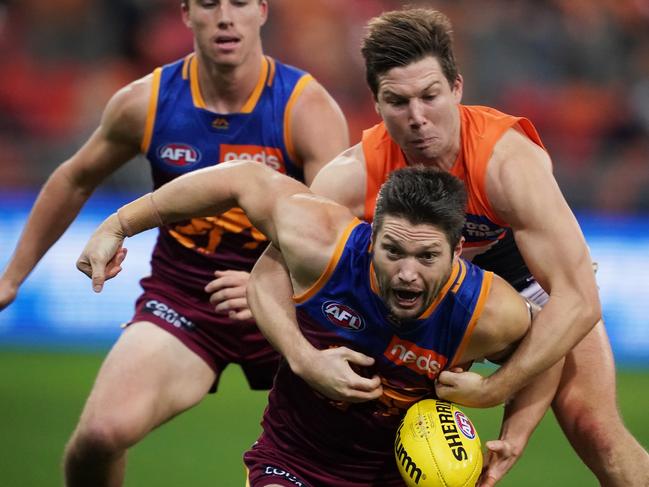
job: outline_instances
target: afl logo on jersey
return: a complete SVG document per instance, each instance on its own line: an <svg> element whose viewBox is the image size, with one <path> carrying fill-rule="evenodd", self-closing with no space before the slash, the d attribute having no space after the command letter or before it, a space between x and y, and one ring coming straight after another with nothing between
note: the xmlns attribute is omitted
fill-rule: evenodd
<svg viewBox="0 0 649 487"><path fill-rule="evenodd" d="M337 326L353 331L359 331L364 329L364 322L360 314L351 308L345 305L332 301L327 301L322 306L323 313L328 320L328 321Z"/></svg>
<svg viewBox="0 0 649 487"><path fill-rule="evenodd" d="M181 143L169 143L158 148L158 155L160 159L171 166L182 167L190 167L198 163L201 158L201 154L197 149L190 145Z"/></svg>

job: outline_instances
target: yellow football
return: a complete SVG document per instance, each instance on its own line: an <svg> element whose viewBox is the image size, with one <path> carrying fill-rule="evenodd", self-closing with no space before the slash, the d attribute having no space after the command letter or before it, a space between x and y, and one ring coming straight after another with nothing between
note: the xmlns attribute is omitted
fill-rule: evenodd
<svg viewBox="0 0 649 487"><path fill-rule="evenodd" d="M395 457L400 473L408 487L471 487L475 485L481 472L483 461L480 439L473 425L467 416L453 404L435 399L425 399L416 403L409 408L398 428L394 446Z"/></svg>

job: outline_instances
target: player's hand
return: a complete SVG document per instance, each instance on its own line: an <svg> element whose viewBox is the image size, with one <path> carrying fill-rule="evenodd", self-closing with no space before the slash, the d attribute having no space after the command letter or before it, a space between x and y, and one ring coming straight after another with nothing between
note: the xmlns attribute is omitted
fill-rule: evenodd
<svg viewBox="0 0 649 487"><path fill-rule="evenodd" d="M360 375L353 370L352 366L368 367L374 364L373 358L345 347L339 347L323 350L317 350L305 360L298 370L292 369L295 373L308 383L312 388L332 400L357 403L377 399L381 396L383 391L380 379L377 374L371 378L367 378Z"/></svg>
<svg viewBox="0 0 649 487"><path fill-rule="evenodd" d="M121 246L124 239L124 235L120 225L114 214L102 223L91 237L81 254L76 264L78 269L92 279L92 284L94 292L101 292L105 281L114 277L122 270L121 265L126 256L127 250Z"/></svg>
<svg viewBox="0 0 649 487"><path fill-rule="evenodd" d="M470 371L464 372L460 369L452 369L454 370L440 372L435 384L436 393L439 398L461 405L469 407L485 408L494 406L504 401L494 396L489 388L488 379L479 374Z"/></svg>
<svg viewBox="0 0 649 487"><path fill-rule="evenodd" d="M15 299L17 295L18 291L18 287L4 278L0 278L0 310L2 310L11 304Z"/></svg>
<svg viewBox="0 0 649 487"><path fill-rule="evenodd" d="M223 271L215 271L214 274L216 278L207 284L204 288L206 292L211 294L209 300L217 313L228 315L231 319L242 320L247 320L252 318L252 313L249 308L246 297L246 288L249 278L249 273L242 271L227 270Z"/></svg>
<svg viewBox="0 0 649 487"><path fill-rule="evenodd" d="M486 442L486 447L488 451L487 460L483 467L482 472L476 487L492 487L496 485L512 467L518 459L520 455L520 450L517 450L512 444L507 441L501 440L495 440Z"/></svg>

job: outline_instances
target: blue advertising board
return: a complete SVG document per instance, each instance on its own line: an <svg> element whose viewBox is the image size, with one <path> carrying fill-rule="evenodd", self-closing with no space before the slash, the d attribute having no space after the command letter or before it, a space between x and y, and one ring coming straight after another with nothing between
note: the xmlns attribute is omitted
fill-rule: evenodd
<svg viewBox="0 0 649 487"><path fill-rule="evenodd" d="M88 238L101 221L133 195L97 195L91 199L75 222L47 254L24 284L16 301L0 313L0 346L40 346L91 349L108 347L120 333L120 325L132 316L134 300L140 292L139 279L150 272L149 256L158 232L153 230L127 240L128 255L121 274L107 284L100 295L93 292L88 278L76 270L75 263ZM593 256L599 267L597 276L606 324L617 362L621 364L649 366L649 217L631 217L615 218L589 214L578 217ZM0 267L4 268L17 241L35 197L32 193L0 196L0 224L4 231L0 233Z"/></svg>

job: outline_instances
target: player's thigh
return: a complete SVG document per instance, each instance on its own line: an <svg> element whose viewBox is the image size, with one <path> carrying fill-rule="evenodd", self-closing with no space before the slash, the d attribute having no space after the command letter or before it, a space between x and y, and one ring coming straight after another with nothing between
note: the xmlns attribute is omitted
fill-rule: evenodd
<svg viewBox="0 0 649 487"><path fill-rule="evenodd" d="M132 324L124 331L103 362L82 415L82 422L102 421L119 427L128 428L134 437L139 437L179 413L198 403L209 390L217 375L204 361L168 332L149 322L139 322Z"/></svg>
<svg viewBox="0 0 649 487"><path fill-rule="evenodd" d="M553 407L558 418L568 420L577 420L576 416L583 413L592 414L600 410L602 404L616 404L616 388L615 367L613 355L603 322L600 321L588 335L567 354L560 384L553 403Z"/></svg>

